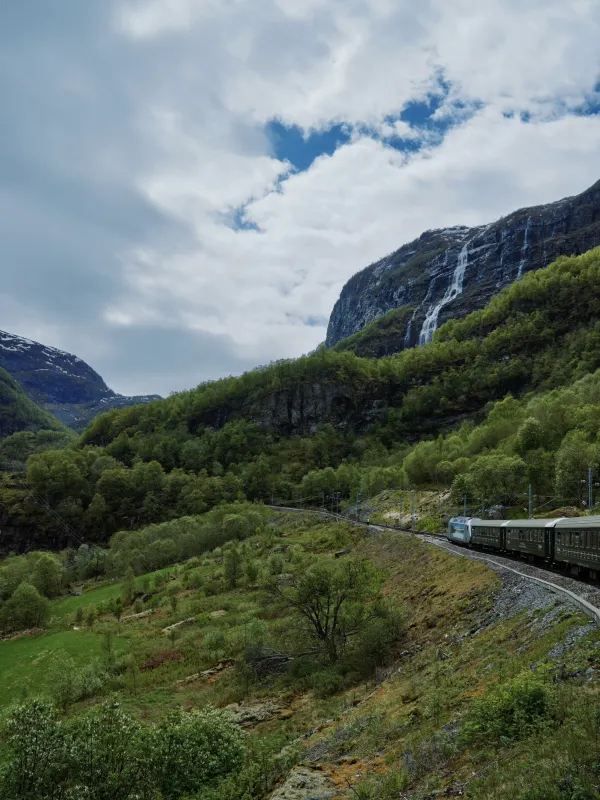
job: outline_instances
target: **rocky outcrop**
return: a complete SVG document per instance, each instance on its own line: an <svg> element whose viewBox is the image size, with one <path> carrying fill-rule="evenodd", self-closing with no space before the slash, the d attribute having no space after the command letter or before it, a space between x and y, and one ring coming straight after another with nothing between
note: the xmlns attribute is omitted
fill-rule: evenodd
<svg viewBox="0 0 600 800"><path fill-rule="evenodd" d="M327 800L334 797L337 793L335 788L323 773L304 767L296 767L290 773L282 786L277 789L271 796L271 800Z"/></svg>
<svg viewBox="0 0 600 800"><path fill-rule="evenodd" d="M395 350L428 342L439 325L453 317L459 317L485 305L494 294L529 271L546 266L561 255L580 254L600 244L600 181L582 194L550 204L520 210L491 224L474 228L460 227L425 232L419 238L358 273L345 285L331 315L326 342L329 347L352 335L391 310L404 306L412 309L403 322L402 337L395 331Z"/></svg>
<svg viewBox="0 0 600 800"><path fill-rule="evenodd" d="M279 389L265 391L249 397L240 398L235 402L216 407L193 417L189 425L190 431L197 432L206 427L218 429L228 422L241 417L253 422L263 429L275 430L281 435L312 435L326 421L341 430L356 430L385 417L386 399L381 386L361 383L347 376L341 376L324 377L320 380L297 380Z"/></svg>
<svg viewBox="0 0 600 800"><path fill-rule="evenodd" d="M103 411L158 399L157 395L130 397L117 394L109 388L99 374L77 356L0 330L0 364L21 386L32 401L53 414L65 424L74 428L82 428L95 416Z"/></svg>

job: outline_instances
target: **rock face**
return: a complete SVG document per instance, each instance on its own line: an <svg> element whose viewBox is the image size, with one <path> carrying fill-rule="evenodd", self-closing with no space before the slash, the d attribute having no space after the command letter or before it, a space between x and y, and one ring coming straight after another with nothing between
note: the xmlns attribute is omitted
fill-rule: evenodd
<svg viewBox="0 0 600 800"><path fill-rule="evenodd" d="M0 365L19 383L31 400L52 413L68 426L76 428L84 427L98 413L113 408L148 402L159 397L153 396L127 397L115 393L107 386L99 374L78 357L65 352L0 330Z"/></svg>
<svg viewBox="0 0 600 800"><path fill-rule="evenodd" d="M561 255L577 255L600 244L600 181L582 194L547 205L519 210L491 224L474 228L460 227L425 232L419 238L353 276L344 287L330 317L326 342L329 347L361 330L369 323L393 309L409 306L411 313L406 315L403 334L395 349L402 349L429 341L438 326L450 318L462 316L486 304L492 296L526 272L546 266Z"/></svg>
<svg viewBox="0 0 600 800"><path fill-rule="evenodd" d="M218 429L231 420L242 417L256 423L260 428L275 430L282 435L313 435L325 420L342 430L354 430L381 418L385 412L385 401L370 385L359 385L350 379L323 377L321 381L298 381L284 388L267 393L256 398L245 398L235 405L223 405L202 414L190 423L190 430L195 431L207 427Z"/></svg>

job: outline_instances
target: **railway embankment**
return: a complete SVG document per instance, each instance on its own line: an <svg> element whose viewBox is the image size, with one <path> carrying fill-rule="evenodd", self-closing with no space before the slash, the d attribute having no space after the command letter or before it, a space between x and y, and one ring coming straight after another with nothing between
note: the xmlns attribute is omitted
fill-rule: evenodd
<svg viewBox="0 0 600 800"><path fill-rule="evenodd" d="M360 538L359 551L390 571L386 592L405 604L410 622L407 642L397 661L359 691L348 695L344 708L304 737L298 763L273 796L274 800L304 799L425 800L465 796L473 800L565 800L597 798L600 785L599 713L600 679L600 628L568 595L540 582L542 569L499 557L496 564L485 562L485 554L460 550L442 541L370 525L371 534ZM597 590L573 579L546 573L543 579L560 581L560 589L577 590L594 601Z"/></svg>

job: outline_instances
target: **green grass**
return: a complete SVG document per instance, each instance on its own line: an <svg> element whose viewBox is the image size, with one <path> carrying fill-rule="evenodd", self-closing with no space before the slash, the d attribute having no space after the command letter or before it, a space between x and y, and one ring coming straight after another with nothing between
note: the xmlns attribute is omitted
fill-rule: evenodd
<svg viewBox="0 0 600 800"><path fill-rule="evenodd" d="M97 587L92 584L86 587L81 595L72 595L54 600L51 605L51 616L53 620L62 622L70 617L74 617L78 608L82 608L84 613L92 607L105 603L117 598L121 595L122 583L120 580L112 583L106 583ZM167 567L142 575L136 580L139 586L143 579L153 580L157 575L169 574L173 571L173 567Z"/></svg>
<svg viewBox="0 0 600 800"><path fill-rule="evenodd" d="M82 608L84 612L101 603L109 601L120 596L121 592L121 587L120 583L114 583L95 588L89 588L80 596L70 596L58 599L52 602L51 607L51 616L54 621L65 621L65 619L74 616L78 608Z"/></svg>
<svg viewBox="0 0 600 800"><path fill-rule="evenodd" d="M51 632L35 636L29 636L0 642L0 706L4 706L27 695L43 694L50 690L51 670L53 662L57 655L66 653L77 666L83 666L101 655L102 637L98 632L70 631ZM115 650L120 653L127 648L126 639L116 637L114 643Z"/></svg>

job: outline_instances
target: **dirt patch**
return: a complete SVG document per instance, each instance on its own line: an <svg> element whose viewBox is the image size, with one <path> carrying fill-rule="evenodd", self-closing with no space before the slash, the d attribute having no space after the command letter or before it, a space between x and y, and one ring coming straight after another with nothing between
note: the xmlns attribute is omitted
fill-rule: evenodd
<svg viewBox="0 0 600 800"><path fill-rule="evenodd" d="M165 651L156 654L150 657L140 665L140 671L148 671L156 669L168 663L173 663L181 661L185 658L181 652L172 650L170 651Z"/></svg>

